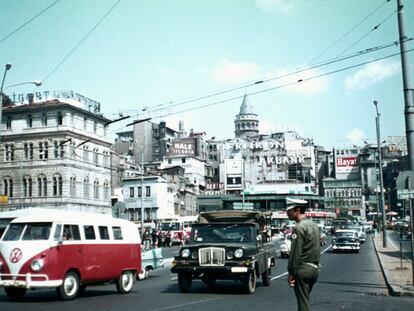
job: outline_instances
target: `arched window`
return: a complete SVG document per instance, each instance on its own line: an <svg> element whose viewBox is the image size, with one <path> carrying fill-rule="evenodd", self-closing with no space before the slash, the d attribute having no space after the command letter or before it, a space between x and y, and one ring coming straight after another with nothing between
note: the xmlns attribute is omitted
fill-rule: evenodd
<svg viewBox="0 0 414 311"><path fill-rule="evenodd" d="M74 176L73 175L70 179L70 195L71 197L75 197L76 195L76 177Z"/></svg>
<svg viewBox="0 0 414 311"><path fill-rule="evenodd" d="M32 197L32 180L30 176L24 176L22 181L23 187L23 197Z"/></svg>
<svg viewBox="0 0 414 311"><path fill-rule="evenodd" d="M62 196L62 189L63 188L62 181L62 176L59 174L55 174L53 177L53 196Z"/></svg>
<svg viewBox="0 0 414 311"><path fill-rule="evenodd" d="M8 196L9 197L13 197L13 181L11 177L10 176L6 176L3 180L3 187L4 185L3 191L4 195Z"/></svg>
<svg viewBox="0 0 414 311"><path fill-rule="evenodd" d="M104 195L104 200L109 200L109 184L107 180L105 180L103 185L104 189L103 187Z"/></svg>
<svg viewBox="0 0 414 311"><path fill-rule="evenodd" d="M85 198L89 198L89 177L85 177L84 181L84 185L83 192Z"/></svg>
<svg viewBox="0 0 414 311"><path fill-rule="evenodd" d="M45 175L39 175L37 179L38 187L38 196L41 197L46 197L47 195L47 179Z"/></svg>
<svg viewBox="0 0 414 311"><path fill-rule="evenodd" d="M94 199L99 199L99 180L97 179L95 179L94 184Z"/></svg>
<svg viewBox="0 0 414 311"><path fill-rule="evenodd" d="M93 151L93 162L94 164L98 164L98 158L99 152L98 148L94 148Z"/></svg>

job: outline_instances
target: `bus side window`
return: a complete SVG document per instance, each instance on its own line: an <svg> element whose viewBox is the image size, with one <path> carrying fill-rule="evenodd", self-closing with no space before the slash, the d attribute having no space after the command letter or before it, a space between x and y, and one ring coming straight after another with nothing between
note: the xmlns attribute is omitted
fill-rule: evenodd
<svg viewBox="0 0 414 311"><path fill-rule="evenodd" d="M104 226L99 226L98 229L99 229L100 239L103 240L108 240L110 239L109 234L108 227Z"/></svg>
<svg viewBox="0 0 414 311"><path fill-rule="evenodd" d="M78 225L64 225L63 232L63 240L80 240L80 234Z"/></svg>
<svg viewBox="0 0 414 311"><path fill-rule="evenodd" d="M121 240L123 239L122 232L120 227L112 227L114 239L117 240Z"/></svg>
<svg viewBox="0 0 414 311"><path fill-rule="evenodd" d="M88 240L95 240L96 238L94 230L94 227L91 225L85 225L84 228L85 239Z"/></svg>
<svg viewBox="0 0 414 311"><path fill-rule="evenodd" d="M57 224L55 230L54 236L54 240L57 241L60 239L62 231L62 226L61 224Z"/></svg>

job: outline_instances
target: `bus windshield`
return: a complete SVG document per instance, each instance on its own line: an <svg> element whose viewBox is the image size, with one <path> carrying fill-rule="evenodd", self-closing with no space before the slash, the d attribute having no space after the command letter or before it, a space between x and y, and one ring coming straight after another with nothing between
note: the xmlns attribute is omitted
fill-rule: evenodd
<svg viewBox="0 0 414 311"><path fill-rule="evenodd" d="M160 226L159 230L162 231L176 231L180 230L180 223L178 222L169 222L167 223L161 223Z"/></svg>
<svg viewBox="0 0 414 311"><path fill-rule="evenodd" d="M4 233L3 241L16 241L20 239L25 240L47 240L49 239L52 223L13 223L9 225L9 226L5 234ZM23 237L22 235L23 232Z"/></svg>

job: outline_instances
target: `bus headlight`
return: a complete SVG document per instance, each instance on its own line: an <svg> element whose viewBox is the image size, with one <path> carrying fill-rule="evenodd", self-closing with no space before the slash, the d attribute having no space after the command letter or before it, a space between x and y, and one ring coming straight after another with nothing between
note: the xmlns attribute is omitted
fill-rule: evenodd
<svg viewBox="0 0 414 311"><path fill-rule="evenodd" d="M234 257L237 258L241 258L243 255L243 249L236 249L234 252Z"/></svg>
<svg viewBox="0 0 414 311"><path fill-rule="evenodd" d="M185 250L184 248L181 252L181 256L184 258L188 258L191 254L191 251L190 250L186 248Z"/></svg>
<svg viewBox="0 0 414 311"><path fill-rule="evenodd" d="M33 261L32 261L31 265L31 269L35 272L39 272L43 267L44 266L44 262L43 259L37 259Z"/></svg>

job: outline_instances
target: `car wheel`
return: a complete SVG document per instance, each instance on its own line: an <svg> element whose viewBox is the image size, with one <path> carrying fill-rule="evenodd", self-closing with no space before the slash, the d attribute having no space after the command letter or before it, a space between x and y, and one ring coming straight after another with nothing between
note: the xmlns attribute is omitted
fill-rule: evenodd
<svg viewBox="0 0 414 311"><path fill-rule="evenodd" d="M61 300L71 300L75 299L78 293L80 286L79 278L78 274L72 271L70 271L64 277L62 285L57 288L57 293Z"/></svg>
<svg viewBox="0 0 414 311"><path fill-rule="evenodd" d="M134 273L131 271L124 271L121 275L116 281L116 287L119 293L124 294L125 294L129 293L132 289L133 285L134 285L135 277Z"/></svg>
<svg viewBox="0 0 414 311"><path fill-rule="evenodd" d="M266 270L262 275L262 281L264 286L270 286L271 284L271 270L270 268Z"/></svg>
<svg viewBox="0 0 414 311"><path fill-rule="evenodd" d="M4 288L7 295L11 300L18 300L22 298L25 294L27 290L24 288L20 288L6 287Z"/></svg>
<svg viewBox="0 0 414 311"><path fill-rule="evenodd" d="M245 275L243 279L243 285L244 289L247 294L253 294L255 290L256 286L256 274L255 270L253 270Z"/></svg>
<svg viewBox="0 0 414 311"><path fill-rule="evenodd" d="M186 293L190 292L192 284L192 278L191 274L182 272L181 272L179 273L178 274L178 282L179 288L181 292Z"/></svg>

